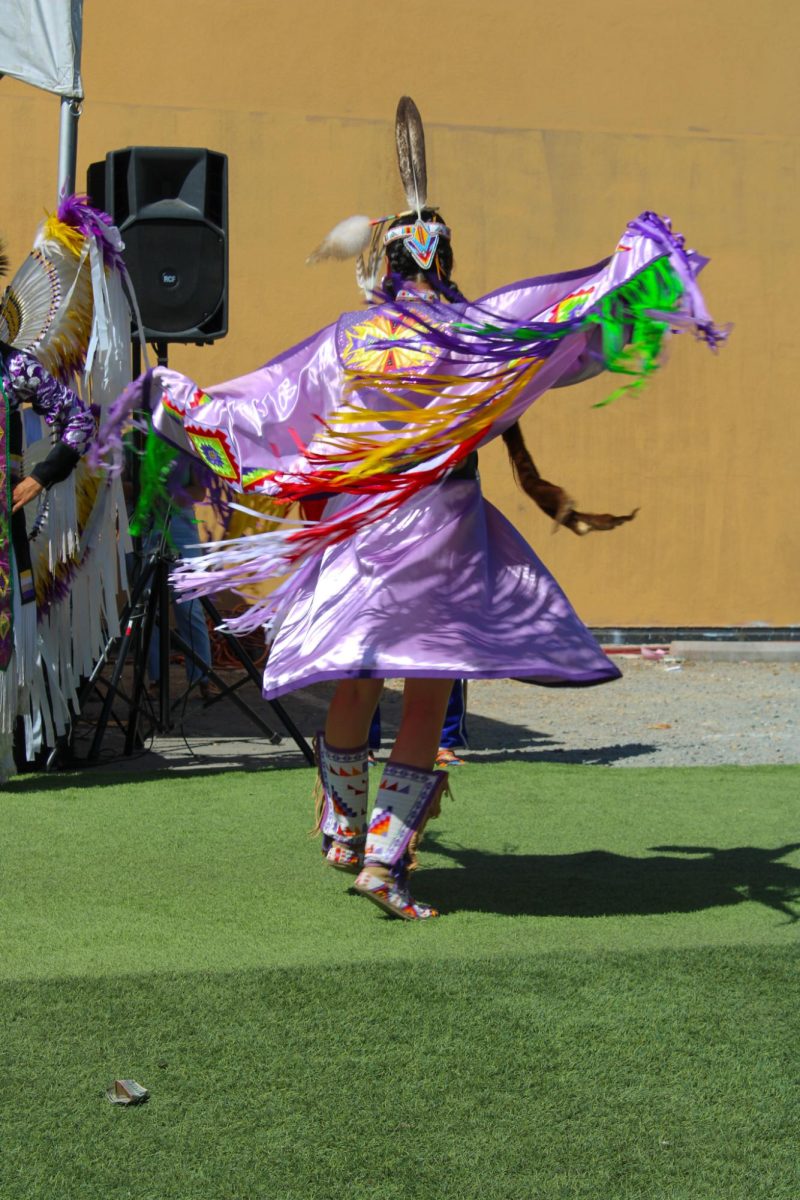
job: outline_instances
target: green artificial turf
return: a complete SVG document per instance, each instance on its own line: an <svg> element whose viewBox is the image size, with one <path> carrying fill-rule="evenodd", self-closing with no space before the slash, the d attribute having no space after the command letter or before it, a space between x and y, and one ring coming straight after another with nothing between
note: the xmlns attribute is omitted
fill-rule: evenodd
<svg viewBox="0 0 800 1200"><path fill-rule="evenodd" d="M3 950L0 971L3 1121L0 1196L9 1200L48 1196L208 1200L373 1200L798 1200L800 1179L797 1163L797 939L800 905L796 768L636 769L474 763L451 774L456 797L430 831L415 889L447 914L420 926L392 921L348 890L350 878L323 868L310 838L309 770L133 777L91 775L16 779L0 797ZM114 1077L136 1078L153 1093L141 1109L112 1108L103 1091Z"/></svg>

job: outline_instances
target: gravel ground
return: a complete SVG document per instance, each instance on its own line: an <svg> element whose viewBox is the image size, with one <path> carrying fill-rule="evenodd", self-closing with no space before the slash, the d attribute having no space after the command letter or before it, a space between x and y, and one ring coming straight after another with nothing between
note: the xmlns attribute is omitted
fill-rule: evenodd
<svg viewBox="0 0 800 1200"><path fill-rule="evenodd" d="M616 659L625 677L610 685L585 689L546 689L511 681L475 681L469 684L468 715L470 746L465 757L489 761L509 758L623 767L732 764L737 765L800 763L800 664L753 662L682 662L668 657L658 662L621 654ZM229 700L205 709L194 696L176 709L179 722L170 735L157 735L150 751L131 758L120 758L121 736L110 726L102 747L102 762L126 770L150 770L165 766L181 769L302 765L304 761L288 737L273 746ZM320 685L294 694L284 699L285 709L308 738L321 726L332 685ZM390 738L400 716L401 685L389 683L382 706L385 738ZM282 732L278 723L249 681L239 692L267 722ZM176 696L182 685L180 668L173 668Z"/></svg>
<svg viewBox="0 0 800 1200"><path fill-rule="evenodd" d="M745 765L800 762L800 668L797 664L649 661L636 657L618 656L624 679L599 688L554 690L480 682L470 686L470 705L476 715L470 735L476 750L487 756L502 749L543 760L594 763L619 767L728 764ZM505 719L498 729L497 716L502 712Z"/></svg>

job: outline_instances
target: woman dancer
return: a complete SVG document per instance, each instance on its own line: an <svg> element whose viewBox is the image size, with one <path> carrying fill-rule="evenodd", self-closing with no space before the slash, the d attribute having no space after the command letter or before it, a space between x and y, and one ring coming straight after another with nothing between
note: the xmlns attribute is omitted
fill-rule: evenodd
<svg viewBox="0 0 800 1200"><path fill-rule="evenodd" d="M478 446L503 434L522 487L556 520L579 533L610 528L633 517L578 513L563 490L541 479L523 443L516 420L542 392L608 369L626 371L637 384L656 366L661 342L670 328L689 326L713 346L720 339L705 310L694 277L705 261L685 249L666 221L648 212L629 224L613 256L584 270L515 283L469 305L453 283L450 231L439 212L427 206L423 131L415 105L404 97L397 112L398 157L409 211L384 219L352 218L338 226L309 260L358 254L357 276L371 307L348 314L251 374L203 391L178 373L160 367L117 405L118 426L141 393L155 400L152 425L161 442L196 454L237 490L267 493L283 504L329 496L318 522L281 521L266 533L206 547L203 557L179 566L175 587L192 597L230 586L246 594L250 584L290 572L285 583L228 626L239 633L267 624L274 635L263 684L268 699L322 679L338 681L318 748L323 852L327 865L357 872L356 889L390 914L414 921L435 916L435 909L412 898L407 881L423 826L438 810L447 775L432 770L447 699L454 679L519 677L545 685L591 686L620 675L578 618L556 582L516 531L481 495L476 463ZM368 818L368 728L386 677L405 680L402 722Z"/></svg>
<svg viewBox="0 0 800 1200"><path fill-rule="evenodd" d="M477 452L473 450L442 482L422 490L411 507L326 552L316 576L296 599L271 655L276 671L285 657L313 639L320 608L337 596L345 597L333 628L364 626L359 649L364 676L338 682L317 747L323 796L320 825L327 864L358 873L354 888L391 913L413 920L437 916L433 908L410 897L407 874L416 866L416 849L426 821L437 813L448 775L433 769L453 679L523 674L545 683L599 683L618 678L619 672L593 641L542 564L495 509L483 502L477 471ZM451 277L453 257L449 231L440 213L423 207L416 242L408 232L409 213L396 217L385 232L386 266L382 292L412 315L424 304L463 300ZM367 823L368 732L386 677L404 677L403 709L398 733L379 784L375 805ZM425 237L440 239L432 259L418 249ZM333 518L341 500L330 502L325 516Z"/></svg>

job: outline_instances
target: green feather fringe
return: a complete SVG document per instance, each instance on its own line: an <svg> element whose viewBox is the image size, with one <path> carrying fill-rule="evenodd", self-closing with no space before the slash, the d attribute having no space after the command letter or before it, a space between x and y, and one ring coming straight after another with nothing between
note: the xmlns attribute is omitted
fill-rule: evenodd
<svg viewBox="0 0 800 1200"><path fill-rule="evenodd" d="M606 369L611 372L626 374L634 377L592 407L604 407L624 394L642 387L659 367L659 358L670 323L652 316L653 311L666 314L678 311L684 288L666 257L652 262L638 275L602 299L598 308L587 316L586 324L600 324L602 332L602 349Z"/></svg>
<svg viewBox="0 0 800 1200"><path fill-rule="evenodd" d="M653 261L637 275L604 297L576 326L554 325L551 330L539 324L512 329L490 324L479 326L458 322L455 327L468 333L499 336L504 340L527 342L537 341L560 340L592 325L600 325L602 332L602 351L605 369L611 372L630 375L632 379L592 407L603 407L625 393L643 386L659 365L659 358L665 335L669 329L669 321L659 320L651 312L668 315L679 310L684 287L665 255Z"/></svg>
<svg viewBox="0 0 800 1200"><path fill-rule="evenodd" d="M159 437L151 427L148 432L140 465L139 494L133 516L130 523L130 530L133 536L140 536L149 529L154 529L169 536L169 516L171 497L166 486L167 476L179 452Z"/></svg>

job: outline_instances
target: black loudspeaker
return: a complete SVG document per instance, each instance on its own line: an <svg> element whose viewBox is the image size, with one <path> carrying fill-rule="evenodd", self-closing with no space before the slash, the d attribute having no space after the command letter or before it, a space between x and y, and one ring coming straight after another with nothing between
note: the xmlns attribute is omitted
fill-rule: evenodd
<svg viewBox="0 0 800 1200"><path fill-rule="evenodd" d="M147 341L209 343L227 334L228 308L228 245L227 156L201 148L130 147L108 153L104 162L92 163L87 172L87 189L92 203L111 214L125 241L124 257L138 301Z"/></svg>

